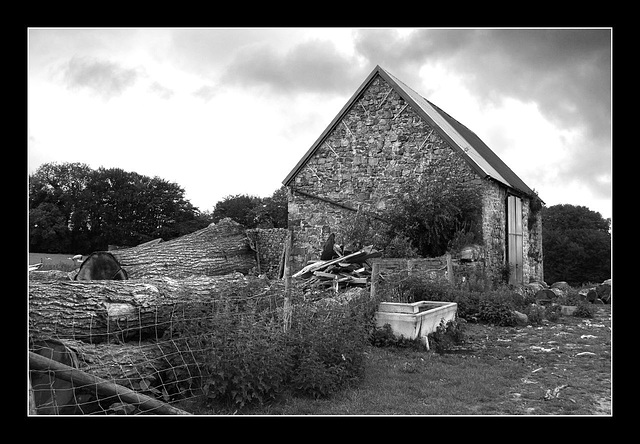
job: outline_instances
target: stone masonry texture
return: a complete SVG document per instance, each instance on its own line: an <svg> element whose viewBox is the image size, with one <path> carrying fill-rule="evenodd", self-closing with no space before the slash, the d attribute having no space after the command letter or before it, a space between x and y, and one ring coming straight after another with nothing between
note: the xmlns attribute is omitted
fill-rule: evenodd
<svg viewBox="0 0 640 444"><path fill-rule="evenodd" d="M483 196L483 239L486 265L490 273L496 273L505 260L506 242L506 187L492 180L480 177L468 164L459 152L453 148L396 93L379 75L363 91L342 119L334 126L316 152L298 172L289 187L289 226L293 231L292 272L296 271L310 260L317 260L324 242L330 233L336 233L336 242L341 243L341 226L344 221L355 216L354 211L343 207L381 213L407 183L421 181L443 181L447 183L479 187ZM529 198L523 195L524 267L525 282L542 278L540 229L528 230ZM321 198L304 195L295 190ZM335 201L343 206L331 204Z"/></svg>

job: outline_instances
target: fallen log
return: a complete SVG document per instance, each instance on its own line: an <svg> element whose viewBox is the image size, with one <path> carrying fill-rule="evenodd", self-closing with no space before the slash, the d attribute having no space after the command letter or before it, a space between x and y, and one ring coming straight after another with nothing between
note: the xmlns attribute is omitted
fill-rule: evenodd
<svg viewBox="0 0 640 444"><path fill-rule="evenodd" d="M222 276L196 276L178 280L169 278L133 279L122 281L29 281L29 338L33 340L51 338L76 339L91 343L100 343L115 339L124 340L135 338L159 337L179 319L199 313L228 309L232 305L265 303L274 304L282 289L279 281L271 282L237 272Z"/></svg>
<svg viewBox="0 0 640 444"><path fill-rule="evenodd" d="M126 271L130 279L164 276L176 279L183 278L194 275L217 276L228 274L236 271L246 274L256 266L256 259L255 252L251 250L245 228L228 217L218 222L198 231L164 242L150 242L134 247L110 251Z"/></svg>
<svg viewBox="0 0 640 444"><path fill-rule="evenodd" d="M135 405L143 411L148 411L160 414L188 414L188 413L149 396L139 393L115 383L87 373L78 369L53 360L33 352L29 352L29 364L31 370L49 372L53 372L56 378L68 382L70 386L76 388L80 387L84 390L89 390L94 392L101 397L109 397L127 403Z"/></svg>

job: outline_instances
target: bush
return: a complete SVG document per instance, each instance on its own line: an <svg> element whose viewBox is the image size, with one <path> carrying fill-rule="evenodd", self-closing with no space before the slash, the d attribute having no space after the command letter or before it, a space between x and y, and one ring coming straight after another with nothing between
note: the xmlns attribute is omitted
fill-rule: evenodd
<svg viewBox="0 0 640 444"><path fill-rule="evenodd" d="M464 323L462 323L457 320L445 322L443 319L437 328L435 332L429 334L428 337L429 342L434 348L437 353L443 353L451 349L455 345L463 344L465 340L464 327Z"/></svg>
<svg viewBox="0 0 640 444"><path fill-rule="evenodd" d="M171 394L184 394L188 391L204 393L211 403L238 409L254 404L263 404L277 398L281 393L290 391L296 394L318 398L329 396L346 385L358 381L364 374L364 352L374 309L367 293L363 292L347 301L340 302L323 300L313 302L301 301L293 306L291 327L284 333L281 307L275 310L258 298L241 297L239 301L216 301L214 308L190 307L184 321L175 322L166 349L171 370L164 378L169 384Z"/></svg>
<svg viewBox="0 0 640 444"><path fill-rule="evenodd" d="M573 314L573 316L585 318L594 318L594 309L592 304L585 301L581 301L577 303L576 311Z"/></svg>
<svg viewBox="0 0 640 444"><path fill-rule="evenodd" d="M384 215L390 222L392 231L410 239L412 245L422 257L435 257L443 255L451 246L460 242L463 237L467 240L474 239L481 239L482 213L482 198L479 186L455 183L447 180L432 181L426 180L420 182L406 185L391 204ZM448 173L444 171L434 172L434 177Z"/></svg>
<svg viewBox="0 0 640 444"><path fill-rule="evenodd" d="M293 317L294 321L291 328L289 339L294 359L291 382L296 393L316 398L327 397L343 386L356 382L364 375L364 347L368 339L368 327L373 311L368 303L368 295L363 292L360 297L345 304L327 304L301 305L297 307Z"/></svg>
<svg viewBox="0 0 640 444"><path fill-rule="evenodd" d="M292 367L292 360L288 352L281 322L267 321L260 324L255 324L246 330L238 328L231 334L212 338L207 356L207 375L204 389L210 399L234 405L239 408L255 402L262 403L275 398L284 387Z"/></svg>
<svg viewBox="0 0 640 444"><path fill-rule="evenodd" d="M546 309L536 304L529 304L524 312L527 315L529 323L533 325L540 325L545 317Z"/></svg>
<svg viewBox="0 0 640 444"><path fill-rule="evenodd" d="M369 341L373 346L380 347L391 347L404 348L416 350L424 350L425 348L424 343L419 338L413 339L409 339L403 336L397 336L394 334L390 324L386 324L382 327L376 327L371 333L369 337Z"/></svg>
<svg viewBox="0 0 640 444"><path fill-rule="evenodd" d="M544 315L546 319L553 322L557 321L560 318L561 314L561 306L559 305L550 305L544 308Z"/></svg>
<svg viewBox="0 0 640 444"><path fill-rule="evenodd" d="M513 311L512 304L499 299L489 298L480 301L479 310L479 319L490 324L494 324L500 326L515 326L517 323L517 318Z"/></svg>
<svg viewBox="0 0 640 444"><path fill-rule="evenodd" d="M395 302L413 303L427 300L434 301L448 301L450 298L450 292L452 288L446 283L433 281L417 275L410 275L391 285L390 284L391 291L388 292L388 296Z"/></svg>

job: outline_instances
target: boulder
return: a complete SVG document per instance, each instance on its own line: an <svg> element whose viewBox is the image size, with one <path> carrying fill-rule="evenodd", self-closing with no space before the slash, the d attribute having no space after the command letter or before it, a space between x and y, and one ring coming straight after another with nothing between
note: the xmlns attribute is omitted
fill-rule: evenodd
<svg viewBox="0 0 640 444"><path fill-rule="evenodd" d="M514 310L513 313L515 316L518 324L521 325L527 325L528 323L528 316L525 314Z"/></svg>
<svg viewBox="0 0 640 444"><path fill-rule="evenodd" d="M538 281L534 281L524 285L526 287L534 290L535 292L548 288L548 286L543 282Z"/></svg>
<svg viewBox="0 0 640 444"><path fill-rule="evenodd" d="M549 288L548 291L550 291L556 295L556 297L559 297L566 296L568 292L561 290L563 289L557 288Z"/></svg>
<svg viewBox="0 0 640 444"><path fill-rule="evenodd" d="M570 286L567 282L563 281L559 281L550 285L550 288L555 288L566 289L570 288Z"/></svg>
<svg viewBox="0 0 640 444"><path fill-rule="evenodd" d="M588 288L580 290L579 293L580 300L584 301L593 302L597 299L597 294L595 286L590 288Z"/></svg>
<svg viewBox="0 0 640 444"><path fill-rule="evenodd" d="M563 281L553 283L550 287L550 289L554 290L554 293L558 294L560 296L566 296L571 288L569 284L567 282Z"/></svg>
<svg viewBox="0 0 640 444"><path fill-rule="evenodd" d="M611 279L606 279L603 283L599 285L595 288L596 294L598 299L603 301L605 303L611 303Z"/></svg>
<svg viewBox="0 0 640 444"><path fill-rule="evenodd" d="M535 300L536 298L537 303L544 305L545 304L551 303L556 299L558 298L558 294L557 294L551 289L543 289L538 291L535 295Z"/></svg>

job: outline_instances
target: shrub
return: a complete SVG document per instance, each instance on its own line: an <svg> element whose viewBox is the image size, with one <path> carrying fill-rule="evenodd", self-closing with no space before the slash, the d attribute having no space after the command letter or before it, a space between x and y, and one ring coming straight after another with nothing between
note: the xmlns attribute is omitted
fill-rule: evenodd
<svg viewBox="0 0 640 444"><path fill-rule="evenodd" d="M471 319L479 314L480 293L454 289L450 293L450 301L458 303L457 315L459 318L466 319Z"/></svg>
<svg viewBox="0 0 640 444"><path fill-rule="evenodd" d="M433 281L417 275L411 275L392 285L392 290L390 293L392 300L398 302L413 303L426 300L437 301L448 301L451 288L447 283Z"/></svg>
<svg viewBox="0 0 640 444"><path fill-rule="evenodd" d="M577 303L576 311L574 311L573 316L585 318L594 318L594 309L591 303L585 301L581 301Z"/></svg>
<svg viewBox="0 0 640 444"><path fill-rule="evenodd" d="M527 315L529 323L535 325L540 325L545 317L545 308L540 306L536 304L529 304L526 309L524 313Z"/></svg>
<svg viewBox="0 0 640 444"><path fill-rule="evenodd" d="M287 349L281 323L266 322L246 330L238 329L225 338L219 337L211 341L208 355L205 391L211 400L220 401L241 408L248 404L256 402L263 403L276 397L283 389L292 365L292 361Z"/></svg>
<svg viewBox="0 0 640 444"><path fill-rule="evenodd" d="M451 244L464 235L473 238L481 239L482 206L482 199L479 187L466 184L458 184L445 180L430 181L426 180L406 185L387 209L385 216L390 222L393 232L400 234L410 239L413 246L422 257L435 257L443 255ZM448 173L444 171L435 173L433 177Z"/></svg>
<svg viewBox="0 0 640 444"><path fill-rule="evenodd" d="M464 323L462 323L457 320L446 322L442 319L435 332L429 334L428 337L430 345L432 345L437 353L443 353L450 349L455 345L462 344L465 340L464 327Z"/></svg>
<svg viewBox="0 0 640 444"><path fill-rule="evenodd" d="M324 300L312 302L301 301L293 306L291 327L284 333L281 307L276 309L257 298L242 297L233 301L216 301L215 308L188 307L184 321L174 323L166 348L172 362L170 375L165 378L171 383L171 393L183 393L187 390L203 392L210 402L238 409L255 403L263 405L286 391L317 398L329 396L345 385L359 380L364 372L364 351L373 310L368 294L363 293L347 302L328 303Z"/></svg>
<svg viewBox="0 0 640 444"><path fill-rule="evenodd" d="M554 322L556 321L560 318L561 314L561 306L559 305L550 305L544 308L544 316L550 321Z"/></svg>
<svg viewBox="0 0 640 444"><path fill-rule="evenodd" d="M517 318L513 311L512 304L509 303L503 300L491 298L480 300L479 309L479 319L485 322L501 326L515 326L517 323Z"/></svg>
<svg viewBox="0 0 640 444"><path fill-rule="evenodd" d="M400 233L395 233L388 224L375 217L373 214L358 210L354 217L345 220L340 227L344 244L358 247L366 245L372 245L378 250L383 251L383 257L392 258L401 258L418 257L417 251L413 247L409 238Z"/></svg>
<svg viewBox="0 0 640 444"><path fill-rule="evenodd" d="M391 347L404 348L418 350L424 350L425 348L424 344L419 338L413 339L409 339L403 336L397 336L394 334L390 324L386 324L382 327L377 327L370 333L369 340L371 344L377 347Z"/></svg>
<svg viewBox="0 0 640 444"><path fill-rule="evenodd" d="M364 346L368 339L369 318L374 314L368 300L368 295L363 292L360 296L346 303L331 305L327 304L301 305L296 308L289 337L294 357L294 363L291 381L295 392L317 398L329 396L339 388L359 380L364 374Z"/></svg>
<svg viewBox="0 0 640 444"><path fill-rule="evenodd" d="M369 337L369 341L373 346L380 347L386 347L391 346L395 344L396 338L390 325L391 324L386 323L383 327L378 327L374 328Z"/></svg>

